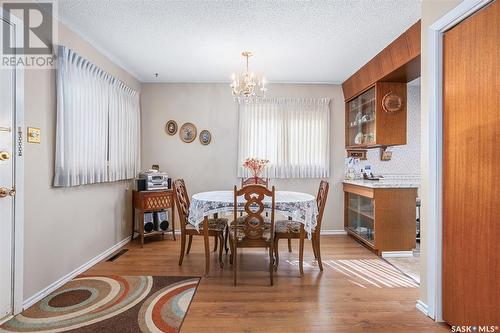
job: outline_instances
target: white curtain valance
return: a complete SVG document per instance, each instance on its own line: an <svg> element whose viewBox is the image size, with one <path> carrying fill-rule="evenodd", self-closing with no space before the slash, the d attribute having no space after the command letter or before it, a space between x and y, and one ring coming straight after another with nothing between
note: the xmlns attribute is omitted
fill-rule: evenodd
<svg viewBox="0 0 500 333"><path fill-rule="evenodd" d="M239 106L238 177L250 177L249 171L241 166L244 160L249 157L264 158L270 161L262 176L272 178L316 178L329 177L330 142L330 98L269 98L254 102L242 102Z"/></svg>
<svg viewBox="0 0 500 333"><path fill-rule="evenodd" d="M57 126L54 186L73 186L134 178L139 169L140 111L138 92L128 87L120 81L85 59L69 48L62 46L58 46L57 71Z"/></svg>

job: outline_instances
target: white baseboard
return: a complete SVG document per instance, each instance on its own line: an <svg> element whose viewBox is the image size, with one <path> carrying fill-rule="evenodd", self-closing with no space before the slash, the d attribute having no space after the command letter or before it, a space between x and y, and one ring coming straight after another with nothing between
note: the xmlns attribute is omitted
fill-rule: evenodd
<svg viewBox="0 0 500 333"><path fill-rule="evenodd" d="M23 301L23 310L28 308L49 294L69 281L78 275L82 273L108 256L129 242L130 242L130 236L111 247L84 264L56 281L42 290L27 299Z"/></svg>
<svg viewBox="0 0 500 333"><path fill-rule="evenodd" d="M1 319L0 320L0 325L1 325L8 321L14 317L13 315L9 315Z"/></svg>
<svg viewBox="0 0 500 333"><path fill-rule="evenodd" d="M428 311L428 306L420 300L419 299L416 303L416 308L427 316L429 316Z"/></svg>
<svg viewBox="0 0 500 333"><path fill-rule="evenodd" d="M383 251L381 256L383 257L381 258L385 258L406 257L412 257L413 255L413 251Z"/></svg>
<svg viewBox="0 0 500 333"><path fill-rule="evenodd" d="M345 235L348 233L344 230L321 230L320 234L323 235Z"/></svg>

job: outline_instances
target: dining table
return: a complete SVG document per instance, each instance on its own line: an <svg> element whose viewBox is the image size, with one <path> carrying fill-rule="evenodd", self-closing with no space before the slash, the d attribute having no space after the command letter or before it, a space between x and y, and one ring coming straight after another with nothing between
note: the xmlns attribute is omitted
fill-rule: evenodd
<svg viewBox="0 0 500 333"><path fill-rule="evenodd" d="M204 237L205 257L205 275L208 276L210 268L210 258L208 228L208 220L210 215L234 212L234 191L225 190L195 193L191 198L188 217L188 222L198 230L202 229ZM294 221L302 223L308 238L310 239L316 227L318 214L318 209L315 196L307 193L288 191L275 191L275 213L279 213ZM237 211L244 211L244 206L246 203L245 197L237 197ZM270 212L272 208L272 201L270 197L266 197L264 200L265 211Z"/></svg>

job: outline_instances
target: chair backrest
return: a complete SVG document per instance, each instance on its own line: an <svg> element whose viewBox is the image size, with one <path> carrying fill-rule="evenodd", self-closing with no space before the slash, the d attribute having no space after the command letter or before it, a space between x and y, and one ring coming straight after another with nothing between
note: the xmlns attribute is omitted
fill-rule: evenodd
<svg viewBox="0 0 500 333"><path fill-rule="evenodd" d="M236 186L234 188L234 220L238 221L238 198L243 197L245 201L244 208L244 212L246 213L243 230L245 239L254 240L259 240L263 239L263 235L266 228L270 228L271 239L274 234L275 204L275 189L273 185L272 190L270 190L263 186L254 184L245 186L238 190ZM266 197L271 198L271 226L265 224L265 201Z"/></svg>
<svg viewBox="0 0 500 333"><path fill-rule="evenodd" d="M258 178L252 177L248 178L241 178L241 187L243 187L249 185L255 185L255 184L264 186L267 188L268 188L269 182L269 178L265 178L256 177Z"/></svg>
<svg viewBox="0 0 500 333"><path fill-rule="evenodd" d="M189 198L185 184L184 179L178 179L174 181L174 196L176 204L178 211L181 227L181 231L182 233L185 229L189 212L189 208L190 204Z"/></svg>
<svg viewBox="0 0 500 333"><path fill-rule="evenodd" d="M317 225L315 232L320 232L323 215L328 195L329 188L329 184L327 181L323 180L320 183L316 200L318 208L318 212Z"/></svg>

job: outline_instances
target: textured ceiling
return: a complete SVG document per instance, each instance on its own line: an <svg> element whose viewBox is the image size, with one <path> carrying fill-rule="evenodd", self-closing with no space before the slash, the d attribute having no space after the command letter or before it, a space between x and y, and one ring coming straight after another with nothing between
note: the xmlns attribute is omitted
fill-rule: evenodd
<svg viewBox="0 0 500 333"><path fill-rule="evenodd" d="M138 0L59 0L58 5L58 16L67 25L114 59L118 63L143 82L228 82L231 72L241 72L245 61L239 54L244 50L252 50L255 54L250 63L251 70L258 74L264 74L269 81L305 83L342 82L420 18L420 0L304 1L178 1ZM156 79L153 73L160 73Z"/></svg>

